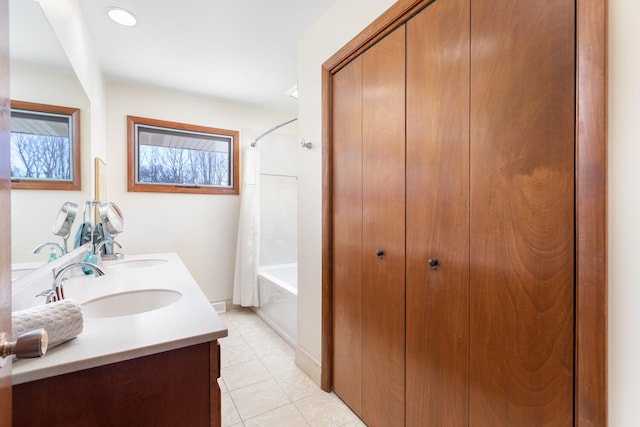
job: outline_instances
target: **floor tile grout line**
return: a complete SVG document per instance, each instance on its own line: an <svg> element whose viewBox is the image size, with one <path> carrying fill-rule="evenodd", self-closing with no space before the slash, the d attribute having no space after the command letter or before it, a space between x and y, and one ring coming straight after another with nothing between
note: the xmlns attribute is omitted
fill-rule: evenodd
<svg viewBox="0 0 640 427"><path fill-rule="evenodd" d="M258 360L267 373L269 377L255 383L244 386L234 390L229 390L225 380L228 395L241 421L238 425L246 426L248 421L261 417L290 405L300 416L307 426L314 426L313 422L318 420L306 418L309 414L302 411L299 405L306 399L313 399L317 392L317 384L313 383L311 394L294 399L285 389L283 384L276 377L282 378L287 375L296 373L295 357L291 358L285 352L281 352L277 347L286 344L286 348L294 350L289 344L274 333L258 316L251 313L244 313L222 318L233 325L234 333L241 337L250 351L257 357L237 364ZM241 414L232 393L269 380L273 381L286 398L288 403L280 405L265 412L245 418ZM269 369L269 365L264 358L278 356L278 352L285 360L286 365L292 364L291 370L287 370L275 372ZM277 348L259 355L249 341L248 336L252 338L260 337L260 341L266 345L272 345ZM347 426L359 418L351 411L354 418L339 425ZM244 328L233 322L232 317L243 318L239 323L243 323ZM302 374L306 375L301 369ZM346 409L351 410L345 405ZM230 367L235 365L225 366Z"/></svg>
<svg viewBox="0 0 640 427"><path fill-rule="evenodd" d="M277 386L281 391L288 401L285 405L281 405L266 412L247 419L243 418L239 411L231 393L231 390L229 390L229 396L233 402L234 406L240 417L244 426L244 422L249 420L276 410L288 405L292 405L294 409L298 412L308 425L311 425L308 421L295 405L293 400L282 386L275 377L273 373L269 368L264 362L262 358L273 353L268 353L262 356L257 355L249 343L247 343L250 350L257 358L265 369L269 374L270 378ZM239 334L246 342L246 338L239 329L236 328ZM267 337L270 341L271 337ZM285 341L284 343L288 345Z"/></svg>
<svg viewBox="0 0 640 427"><path fill-rule="evenodd" d="M276 408L274 408L261 414L256 415L242 420L243 424L246 421L250 421L253 419L261 417L275 411L283 408L287 406L293 406L299 415L300 414L308 426L312 425L309 422L299 410L293 403L294 402L291 402L284 405L282 405Z"/></svg>
<svg viewBox="0 0 640 427"><path fill-rule="evenodd" d="M230 392L228 392L229 397L233 406L234 406L234 409L238 415L242 424L244 427L244 422L236 404Z"/></svg>

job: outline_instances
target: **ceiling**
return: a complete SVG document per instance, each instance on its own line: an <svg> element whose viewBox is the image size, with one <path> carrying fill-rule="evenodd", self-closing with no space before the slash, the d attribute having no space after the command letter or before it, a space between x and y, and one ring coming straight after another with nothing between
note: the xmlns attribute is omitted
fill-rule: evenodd
<svg viewBox="0 0 640 427"><path fill-rule="evenodd" d="M335 0L184 0L180 1L136 0L93 0L78 2L106 79L164 87L247 104L296 115L297 101L285 94L296 83L298 42L324 14ZM38 4L28 0L10 0L11 49L12 55L30 61L55 62L55 46L51 46L51 29L38 33L31 24L45 20ZM126 8L137 17L137 25L133 27L120 26L109 19L106 12L111 5ZM15 25L17 19L30 25Z"/></svg>

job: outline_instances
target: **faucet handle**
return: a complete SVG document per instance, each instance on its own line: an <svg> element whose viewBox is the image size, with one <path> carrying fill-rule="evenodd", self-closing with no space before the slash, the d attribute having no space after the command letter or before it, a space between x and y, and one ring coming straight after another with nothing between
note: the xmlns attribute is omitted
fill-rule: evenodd
<svg viewBox="0 0 640 427"><path fill-rule="evenodd" d="M118 247L118 248L122 248L122 245L118 242L112 239L106 239L97 244L97 245L95 249L94 254L99 255L101 255L101 252L102 248L108 244L114 245ZM113 247L112 250L113 252Z"/></svg>
<svg viewBox="0 0 640 427"><path fill-rule="evenodd" d="M58 286L57 286L53 289L52 290L54 291L55 297L54 301L60 301L64 300L64 293L63 286L66 281L67 283L68 277L64 277L59 281Z"/></svg>
<svg viewBox="0 0 640 427"><path fill-rule="evenodd" d="M48 304L57 301L57 296L56 292L52 289L46 289L36 295L36 298L41 296L45 297L45 304Z"/></svg>

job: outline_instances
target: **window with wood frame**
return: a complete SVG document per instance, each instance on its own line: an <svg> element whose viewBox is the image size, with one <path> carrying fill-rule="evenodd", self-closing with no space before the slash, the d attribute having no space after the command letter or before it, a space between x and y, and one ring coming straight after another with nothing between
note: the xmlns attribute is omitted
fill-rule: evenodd
<svg viewBox="0 0 640 427"><path fill-rule="evenodd" d="M238 148L239 132L235 131L159 120L127 116L128 136L128 190L134 192L154 192L210 194L238 194Z"/></svg>

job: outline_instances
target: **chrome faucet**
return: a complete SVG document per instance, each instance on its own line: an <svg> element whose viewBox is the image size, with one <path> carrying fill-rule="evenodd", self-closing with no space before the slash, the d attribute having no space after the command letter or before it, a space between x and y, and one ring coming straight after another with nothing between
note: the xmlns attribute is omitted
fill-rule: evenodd
<svg viewBox="0 0 640 427"><path fill-rule="evenodd" d="M98 255L99 255L102 248L104 246L107 244L111 244L115 245L119 248L122 248L122 245L118 242L114 240L110 239L105 239L107 240L104 240L97 245L94 253Z"/></svg>
<svg viewBox="0 0 640 427"><path fill-rule="evenodd" d="M80 267L86 267L93 271L96 277L101 276L105 274L104 270L92 263L84 262L76 262L65 265L57 271L53 269L54 279L52 289L45 291L37 296L46 296L46 303L64 300L63 284L67 279L64 277L66 273L72 269Z"/></svg>
<svg viewBox="0 0 640 427"><path fill-rule="evenodd" d="M65 250L60 244L52 242L46 242L37 246L33 251L34 255L35 254L39 253L42 249L46 247L50 247L55 248L60 250L60 255L64 255L66 252Z"/></svg>

